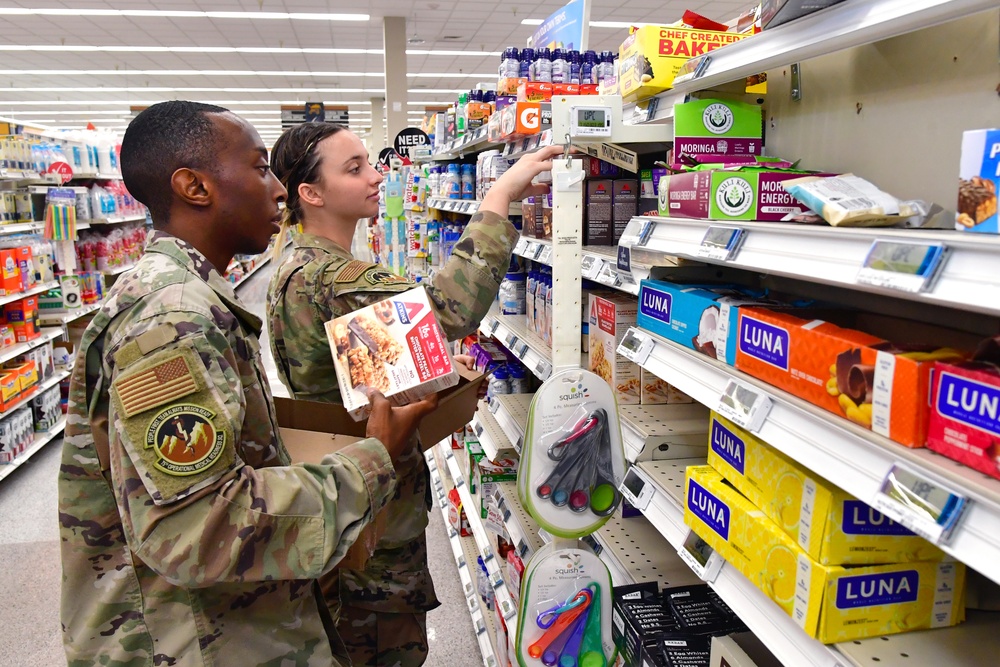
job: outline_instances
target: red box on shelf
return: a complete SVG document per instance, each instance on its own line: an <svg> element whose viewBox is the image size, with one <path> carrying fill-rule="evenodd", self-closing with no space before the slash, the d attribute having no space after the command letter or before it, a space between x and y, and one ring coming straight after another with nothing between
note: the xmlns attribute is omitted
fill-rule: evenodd
<svg viewBox="0 0 1000 667"><path fill-rule="evenodd" d="M36 338L40 335L38 324L37 297L31 296L6 304L4 308L4 312L8 325L13 328L17 343L27 342Z"/></svg>
<svg viewBox="0 0 1000 667"><path fill-rule="evenodd" d="M12 248L4 248L0 250L0 296L7 296L19 293L23 291L16 249Z"/></svg>
<svg viewBox="0 0 1000 667"><path fill-rule="evenodd" d="M996 478L1000 478L1000 369L993 363L975 361L962 363L937 362L934 367L931 412L927 440L927 447L969 467Z"/></svg>

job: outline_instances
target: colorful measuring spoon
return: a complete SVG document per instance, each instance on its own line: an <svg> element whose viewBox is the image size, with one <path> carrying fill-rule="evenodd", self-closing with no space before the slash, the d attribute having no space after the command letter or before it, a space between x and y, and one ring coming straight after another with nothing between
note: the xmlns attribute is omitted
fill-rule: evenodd
<svg viewBox="0 0 1000 667"><path fill-rule="evenodd" d="M589 606L589 602L560 614L558 619L544 632L542 636L528 647L528 652L529 656L537 659L542 657L543 653Z"/></svg>
<svg viewBox="0 0 1000 667"><path fill-rule="evenodd" d="M591 582L587 587L593 592L592 601L589 607L588 619L579 656L579 667L606 667L608 661L605 657L602 639L602 621L601 588L597 582Z"/></svg>

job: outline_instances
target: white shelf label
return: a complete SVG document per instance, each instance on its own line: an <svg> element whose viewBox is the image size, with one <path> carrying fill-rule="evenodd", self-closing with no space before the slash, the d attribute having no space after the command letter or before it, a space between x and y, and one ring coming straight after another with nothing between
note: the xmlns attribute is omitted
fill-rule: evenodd
<svg viewBox="0 0 1000 667"><path fill-rule="evenodd" d="M540 256L539 261L544 264L551 264L551 258L553 253L553 249L551 245L546 245L542 251Z"/></svg>
<svg viewBox="0 0 1000 667"><path fill-rule="evenodd" d="M655 345L653 340L636 329L631 328L626 334L619 345L617 352L631 361L637 364L642 365L646 363Z"/></svg>
<svg viewBox="0 0 1000 667"><path fill-rule="evenodd" d="M741 228L714 226L710 226L706 232L697 251L697 256L718 261L727 261L735 258L746 236L745 230Z"/></svg>
<svg viewBox="0 0 1000 667"><path fill-rule="evenodd" d="M536 375L543 380L547 379L551 373L552 368L550 363L544 359L540 359L536 365L535 370Z"/></svg>
<svg viewBox="0 0 1000 667"><path fill-rule="evenodd" d="M520 238L515 246L514 251L515 254L522 255L524 251L528 244L528 242L524 237Z"/></svg>
<svg viewBox="0 0 1000 667"><path fill-rule="evenodd" d="M690 531L678 553L698 577L707 583L714 583L724 563L723 559L706 543L692 531Z"/></svg>
<svg viewBox="0 0 1000 667"><path fill-rule="evenodd" d="M604 262L594 255L584 255L581 261L581 272L583 277L593 280L599 271L600 269L600 265Z"/></svg>
<svg viewBox="0 0 1000 667"><path fill-rule="evenodd" d="M949 541L954 530L969 504L968 497L939 482L930 480L923 474L897 463L890 469L874 499L873 507L910 530L935 544L944 544Z"/></svg>
<svg viewBox="0 0 1000 667"><path fill-rule="evenodd" d="M942 244L901 242L893 241L875 240L870 248L856 279L858 283L910 293L915 293L931 290L942 268L949 253L948 247Z"/></svg>
<svg viewBox="0 0 1000 667"><path fill-rule="evenodd" d="M490 413L494 415L496 414L499 408L499 402L495 400L488 403Z"/></svg>
<svg viewBox="0 0 1000 667"><path fill-rule="evenodd" d="M618 282L617 274L610 263L604 263L596 279L596 281L609 286L616 286Z"/></svg>
<svg viewBox="0 0 1000 667"><path fill-rule="evenodd" d="M513 333L509 333L505 340L507 349L513 350L514 346L517 344L518 340L517 336Z"/></svg>
<svg viewBox="0 0 1000 667"><path fill-rule="evenodd" d="M720 399L717 411L741 427L755 433L759 431L767 417L771 406L771 399L760 390L745 385L734 379L729 382Z"/></svg>
<svg viewBox="0 0 1000 667"><path fill-rule="evenodd" d="M523 360L527 354L529 349L528 344L522 341L515 344L511 349L511 350L519 360Z"/></svg>
<svg viewBox="0 0 1000 667"><path fill-rule="evenodd" d="M538 243L534 245L533 255L533 259L538 260L542 254L545 247L545 244Z"/></svg>
<svg viewBox="0 0 1000 667"><path fill-rule="evenodd" d="M490 335L494 335L499 327L499 320L494 318L489 321L489 325Z"/></svg>
<svg viewBox="0 0 1000 667"><path fill-rule="evenodd" d="M634 507L641 512L645 511L655 493L655 489L653 485L649 483L639 474L635 468L630 468L626 474L619 488L620 494Z"/></svg>

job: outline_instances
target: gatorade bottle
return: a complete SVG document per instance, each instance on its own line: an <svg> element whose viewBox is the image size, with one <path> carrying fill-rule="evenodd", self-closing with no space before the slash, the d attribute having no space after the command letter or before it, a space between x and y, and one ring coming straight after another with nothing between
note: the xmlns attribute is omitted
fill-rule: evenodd
<svg viewBox="0 0 1000 667"><path fill-rule="evenodd" d="M534 50L531 48L525 48L520 51L519 72L519 77L531 80L532 67L535 57Z"/></svg>
<svg viewBox="0 0 1000 667"><path fill-rule="evenodd" d="M467 124L467 106L468 98L466 93L461 93L456 104L456 137L464 136Z"/></svg>

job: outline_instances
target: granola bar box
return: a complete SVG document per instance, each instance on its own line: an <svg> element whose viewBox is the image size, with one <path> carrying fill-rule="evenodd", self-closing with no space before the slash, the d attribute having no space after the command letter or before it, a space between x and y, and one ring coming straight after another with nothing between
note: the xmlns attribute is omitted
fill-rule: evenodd
<svg viewBox="0 0 1000 667"><path fill-rule="evenodd" d="M605 293L600 295L592 293L589 298L589 369L602 377L615 392L619 404L627 405L640 403L640 374L638 365L617 354L616 350L630 327L635 326L638 307L636 299L627 295Z"/></svg>
<svg viewBox="0 0 1000 667"><path fill-rule="evenodd" d="M983 129L963 132L960 164L958 202L956 217L956 229L963 231L995 234L1000 233L1000 216L997 205L997 192L1000 187L1000 129Z"/></svg>
<svg viewBox="0 0 1000 667"><path fill-rule="evenodd" d="M359 420L368 416L370 405L367 395L370 388L379 390L396 405L403 405L457 384L459 378L446 345L447 341L439 325L424 288L418 287L327 322L325 327L335 365L344 406L353 418Z"/></svg>

